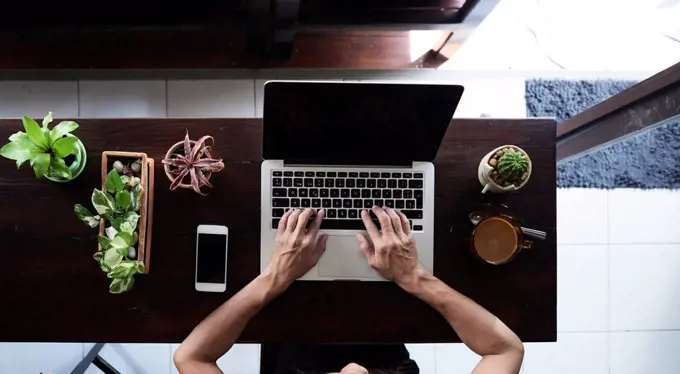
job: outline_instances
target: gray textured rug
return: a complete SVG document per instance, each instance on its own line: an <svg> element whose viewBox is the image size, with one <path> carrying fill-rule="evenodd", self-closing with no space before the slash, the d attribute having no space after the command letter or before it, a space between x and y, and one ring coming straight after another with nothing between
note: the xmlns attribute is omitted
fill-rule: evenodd
<svg viewBox="0 0 680 374"><path fill-rule="evenodd" d="M586 187L610 189L623 187L648 189L659 188L680 188L680 118L648 131L644 131L628 138L565 163L558 165L557 172L557 187ZM528 80L526 84L526 96L527 116L531 117L540 116L556 117L558 121L562 121L637 83L633 81L618 81L610 80L588 81L552 80Z"/></svg>

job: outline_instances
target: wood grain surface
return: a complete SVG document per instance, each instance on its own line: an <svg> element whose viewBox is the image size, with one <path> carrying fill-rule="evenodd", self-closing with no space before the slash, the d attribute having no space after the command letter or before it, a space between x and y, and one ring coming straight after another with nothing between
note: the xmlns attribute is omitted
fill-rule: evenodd
<svg viewBox="0 0 680 374"><path fill-rule="evenodd" d="M23 32L0 32L0 49L5 52L0 55L0 69L121 69L125 70L146 69L233 69L256 68L293 68L402 69L411 67L409 31L375 30L307 30L296 33L292 55L288 58L272 58L260 56L249 51L245 29L236 25L226 25L217 27L159 29L155 28L109 29L60 29L48 31L35 30ZM57 54L59 58L51 58Z"/></svg>
<svg viewBox="0 0 680 374"><path fill-rule="evenodd" d="M557 129L558 144L556 150L556 158L558 162L565 162L583 155L596 149L610 145L640 131L649 131L667 120L680 114L680 62L672 66L580 113L558 124Z"/></svg>
<svg viewBox="0 0 680 374"><path fill-rule="evenodd" d="M0 158L0 254L6 263L0 276L1 316L0 341L77 342L179 342L208 314L259 274L260 175L262 119L80 119L77 133L88 150L88 166L78 179L64 185L36 179L27 165L17 171L14 162ZM435 275L497 315L525 341L556 341L556 197L554 121L546 119L506 120L484 119L453 119L436 159ZM295 282L286 293L270 304L249 323L239 342L456 342L460 340L442 317L425 304L390 283L326 282ZM75 202L88 206L93 188L100 187L100 163L103 150L143 152L155 160L155 193L152 273L138 277L133 291L120 295L108 294L108 281L91 256L96 249L96 232L78 220L72 210ZM489 201L506 203L526 226L546 231L549 236L505 266L492 266L479 261L467 250L472 227L466 217L476 206ZM225 169L211 178L214 188L206 198L187 190L168 191L169 182L158 161L172 144L182 139L186 128L193 139L207 134L215 137L214 155L224 159ZM483 195L476 174L478 162L489 150L501 144L515 144L526 150L534 162L531 180L519 193L508 195ZM227 292L220 294L194 292L195 232L198 224L223 224L230 227ZM21 129L20 119L0 120L0 140Z"/></svg>
<svg viewBox="0 0 680 374"><path fill-rule="evenodd" d="M0 26L0 69L35 69L39 70L66 69L213 69L280 68L401 69L423 67L412 63L409 31L424 26L453 30L466 19L479 0L348 0L331 2L324 0L271 1L267 0L233 0L229 1L204 1L199 4L165 3L162 10L138 7L133 11L119 4L102 9L75 3L47 3L37 8L30 3L14 2L13 14L31 14L31 22L26 22L20 17L6 17Z"/></svg>

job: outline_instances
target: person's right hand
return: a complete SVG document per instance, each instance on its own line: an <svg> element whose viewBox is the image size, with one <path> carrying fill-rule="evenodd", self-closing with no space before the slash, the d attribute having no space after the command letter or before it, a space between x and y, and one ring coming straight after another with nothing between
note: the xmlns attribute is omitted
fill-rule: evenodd
<svg viewBox="0 0 680 374"><path fill-rule="evenodd" d="M411 234L409 221L404 214L388 207L384 208L373 206L372 210L379 220L381 231L374 224L367 209L362 211L361 217L368 233L368 237L357 233L360 248L370 266L386 279L393 281L403 288L415 282L421 267L417 258L417 251L414 240Z"/></svg>

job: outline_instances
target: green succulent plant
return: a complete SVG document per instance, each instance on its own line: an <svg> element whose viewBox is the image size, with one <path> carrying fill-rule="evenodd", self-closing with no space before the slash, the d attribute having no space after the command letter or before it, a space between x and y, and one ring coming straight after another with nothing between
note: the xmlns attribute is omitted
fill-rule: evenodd
<svg viewBox="0 0 680 374"><path fill-rule="evenodd" d="M79 151L78 138L70 134L79 127L75 121L62 121L51 129L47 126L52 122L52 114L50 111L42 122L42 128L38 123L28 116L23 116L22 120L25 132L20 131L10 136L9 143L0 148L0 156L16 161L17 169L26 161L30 161L30 166L34 169L35 175L38 179L44 176L66 180L70 180L74 177L72 171L63 159L71 155L77 155Z"/></svg>
<svg viewBox="0 0 680 374"><path fill-rule="evenodd" d="M496 168L500 177L504 180L509 181L516 181L521 180L523 174L528 171L529 163L528 158L523 153L516 151L511 151L503 154L498 161L498 164Z"/></svg>

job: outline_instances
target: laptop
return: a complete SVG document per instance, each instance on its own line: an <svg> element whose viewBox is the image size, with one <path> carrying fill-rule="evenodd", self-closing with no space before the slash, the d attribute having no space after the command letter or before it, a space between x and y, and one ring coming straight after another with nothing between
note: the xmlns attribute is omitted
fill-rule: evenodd
<svg viewBox="0 0 680 374"><path fill-rule="evenodd" d="M402 211L409 219L421 264L431 272L434 265L434 215L435 181L434 159L463 92L463 87L458 85L437 85L381 83L306 82L270 81L265 84L263 123L263 162L261 168L261 272L267 266L280 217L290 208L310 208L326 210L321 232L329 235L326 251L316 266L299 280L346 280L377 281L384 280L367 263L359 249L355 234L366 232L359 212L374 206L389 206Z"/></svg>

